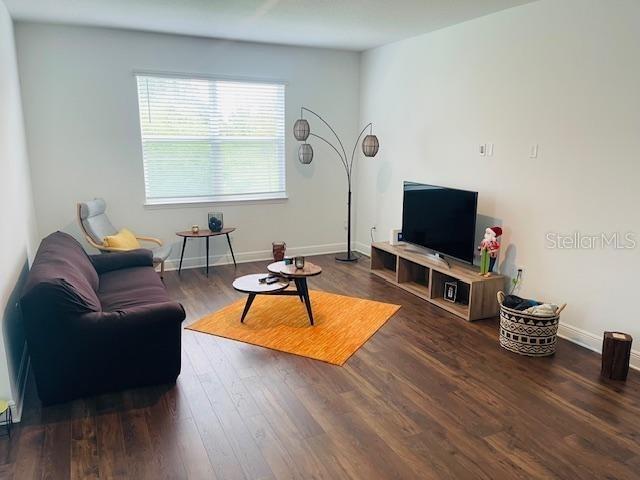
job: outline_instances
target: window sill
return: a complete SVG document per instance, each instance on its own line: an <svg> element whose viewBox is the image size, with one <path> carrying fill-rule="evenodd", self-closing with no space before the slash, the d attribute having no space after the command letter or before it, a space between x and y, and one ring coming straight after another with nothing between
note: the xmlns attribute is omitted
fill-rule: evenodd
<svg viewBox="0 0 640 480"><path fill-rule="evenodd" d="M240 205L270 203L282 203L287 201L288 197L286 193L281 194L257 195L240 195L229 198L200 198L173 200L168 200L146 201L143 207L151 209L174 208L179 208L200 207L208 205Z"/></svg>

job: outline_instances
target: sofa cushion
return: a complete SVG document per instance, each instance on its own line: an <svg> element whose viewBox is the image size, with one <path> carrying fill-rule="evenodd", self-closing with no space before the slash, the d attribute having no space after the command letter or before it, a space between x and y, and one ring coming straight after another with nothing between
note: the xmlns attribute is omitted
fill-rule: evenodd
<svg viewBox="0 0 640 480"><path fill-rule="evenodd" d="M100 303L96 294L99 283L98 275L89 257L77 240L64 232L56 232L43 239L38 250L25 287L23 296L28 297L29 293L36 289L46 292L50 301L55 302L56 306L65 311L81 312L100 311Z"/></svg>
<svg viewBox="0 0 640 480"><path fill-rule="evenodd" d="M159 276L152 267L135 267L107 272L100 276L100 287L98 291L98 295L103 312L110 312L153 304L162 303L170 301L168 294Z"/></svg>

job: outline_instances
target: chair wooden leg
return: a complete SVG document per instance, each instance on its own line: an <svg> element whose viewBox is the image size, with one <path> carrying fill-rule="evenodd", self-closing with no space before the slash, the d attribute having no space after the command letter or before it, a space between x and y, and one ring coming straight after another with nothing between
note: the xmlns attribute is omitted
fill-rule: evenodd
<svg viewBox="0 0 640 480"><path fill-rule="evenodd" d="M161 263L160 276L162 280L164 277L165 265L165 261L162 261Z"/></svg>

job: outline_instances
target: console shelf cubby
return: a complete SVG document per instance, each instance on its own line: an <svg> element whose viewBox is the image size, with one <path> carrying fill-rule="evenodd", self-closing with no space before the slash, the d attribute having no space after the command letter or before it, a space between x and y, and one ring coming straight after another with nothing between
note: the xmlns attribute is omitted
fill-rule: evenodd
<svg viewBox="0 0 640 480"><path fill-rule="evenodd" d="M391 283L451 313L469 321L498 316L499 307L496 298L497 292L504 289L504 277L493 273L488 277L480 276L477 269L471 266L454 263L448 268L433 261L427 256L403 246L393 246L386 242L376 242L371 245L371 272ZM456 303L444 299L445 282L456 282L458 291Z"/></svg>

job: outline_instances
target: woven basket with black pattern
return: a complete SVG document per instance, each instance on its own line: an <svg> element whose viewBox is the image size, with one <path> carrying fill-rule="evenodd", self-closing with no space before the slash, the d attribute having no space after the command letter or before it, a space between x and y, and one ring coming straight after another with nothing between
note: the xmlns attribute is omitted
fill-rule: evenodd
<svg viewBox="0 0 640 480"><path fill-rule="evenodd" d="M546 356L554 354L556 350L557 334L560 313L566 305L562 305L554 316L541 316L529 314L503 306L504 292L498 292L498 299L500 310L500 345L507 350L523 355L532 356Z"/></svg>

